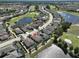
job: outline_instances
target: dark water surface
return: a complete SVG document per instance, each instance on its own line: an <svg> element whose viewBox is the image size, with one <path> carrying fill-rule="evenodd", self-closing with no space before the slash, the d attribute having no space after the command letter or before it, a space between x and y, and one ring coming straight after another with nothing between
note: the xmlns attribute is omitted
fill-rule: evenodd
<svg viewBox="0 0 79 59"><path fill-rule="evenodd" d="M76 16L68 13L62 12L57 12L62 16L64 16L62 17L66 20L64 21L71 22L73 24L79 24L79 16Z"/></svg>
<svg viewBox="0 0 79 59"><path fill-rule="evenodd" d="M20 19L17 23L17 25L24 25L32 22L32 18L24 18Z"/></svg>

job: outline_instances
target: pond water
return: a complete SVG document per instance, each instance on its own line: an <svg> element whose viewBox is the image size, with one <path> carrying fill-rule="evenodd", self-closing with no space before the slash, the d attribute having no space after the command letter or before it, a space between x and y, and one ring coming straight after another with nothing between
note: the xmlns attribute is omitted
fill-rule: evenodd
<svg viewBox="0 0 79 59"><path fill-rule="evenodd" d="M19 22L18 20L16 24L19 25L23 25L28 24L32 22L32 18L23 18L19 20Z"/></svg>
<svg viewBox="0 0 79 59"><path fill-rule="evenodd" d="M76 16L68 13L62 12L58 12L62 17L63 15L63 19L64 18L66 22L71 22L73 24L79 24L79 16Z"/></svg>

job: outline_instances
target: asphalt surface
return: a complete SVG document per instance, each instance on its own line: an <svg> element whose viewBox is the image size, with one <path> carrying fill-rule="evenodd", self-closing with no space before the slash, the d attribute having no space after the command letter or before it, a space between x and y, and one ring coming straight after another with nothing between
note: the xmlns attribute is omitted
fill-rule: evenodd
<svg viewBox="0 0 79 59"><path fill-rule="evenodd" d="M20 37L19 37L12 39L3 43L0 44L0 48L1 48L10 44L16 41L20 41Z"/></svg>
<svg viewBox="0 0 79 59"><path fill-rule="evenodd" d="M53 44L51 44L53 45L49 47L36 55L36 58L72 58L67 54L66 56L64 53L60 48Z"/></svg>
<svg viewBox="0 0 79 59"><path fill-rule="evenodd" d="M41 10L49 14L49 19L43 26L39 27L39 30L43 30L41 29L45 28L52 22L53 18L52 14L49 12L43 9L45 8L43 7L42 6Z"/></svg>

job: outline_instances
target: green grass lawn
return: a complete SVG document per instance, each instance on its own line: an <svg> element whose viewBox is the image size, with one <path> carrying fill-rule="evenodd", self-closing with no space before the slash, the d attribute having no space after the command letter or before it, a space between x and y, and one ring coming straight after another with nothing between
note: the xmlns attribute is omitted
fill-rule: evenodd
<svg viewBox="0 0 79 59"><path fill-rule="evenodd" d="M70 39L72 42L73 47L76 48L74 47L79 47L79 38L78 40L77 35L65 33L62 34L64 35L60 38L65 39Z"/></svg>
<svg viewBox="0 0 79 59"><path fill-rule="evenodd" d="M79 12L68 11L60 9L58 10L55 11L65 12L73 15L79 16Z"/></svg>
<svg viewBox="0 0 79 59"><path fill-rule="evenodd" d="M71 25L67 33L63 33L62 39L70 39L72 42L74 48L77 47L79 47L79 39L76 37L79 36L79 26L73 26Z"/></svg>
<svg viewBox="0 0 79 59"><path fill-rule="evenodd" d="M35 11L35 5L33 5L32 4L30 12L31 11Z"/></svg>
<svg viewBox="0 0 79 59"><path fill-rule="evenodd" d="M57 9L54 5L48 5L50 6L50 10L51 10L63 12L69 13L73 15L79 16L79 12L68 11L60 9L58 11Z"/></svg>
<svg viewBox="0 0 79 59"><path fill-rule="evenodd" d="M55 9L56 7L53 5L49 5L51 10Z"/></svg>
<svg viewBox="0 0 79 59"><path fill-rule="evenodd" d="M70 30L68 32L75 35L79 35L79 26L70 26Z"/></svg>
<svg viewBox="0 0 79 59"><path fill-rule="evenodd" d="M12 19L8 22L12 25L19 20L24 17L28 17L33 19L34 21L35 19L39 14L38 12L29 12L23 15L12 18Z"/></svg>
<svg viewBox="0 0 79 59"><path fill-rule="evenodd" d="M69 13L73 15L79 16L79 12L74 12L66 11L62 11L68 13Z"/></svg>

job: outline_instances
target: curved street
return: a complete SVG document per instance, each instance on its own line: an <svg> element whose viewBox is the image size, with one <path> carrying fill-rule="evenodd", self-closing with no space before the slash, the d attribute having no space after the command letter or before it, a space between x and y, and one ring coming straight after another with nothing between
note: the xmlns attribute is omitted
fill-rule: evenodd
<svg viewBox="0 0 79 59"><path fill-rule="evenodd" d="M45 8L42 6L41 10L49 14L49 19L43 26L39 27L39 30L43 30L42 29L47 27L45 26L47 26L52 22L53 18L52 14L49 12L43 9Z"/></svg>

